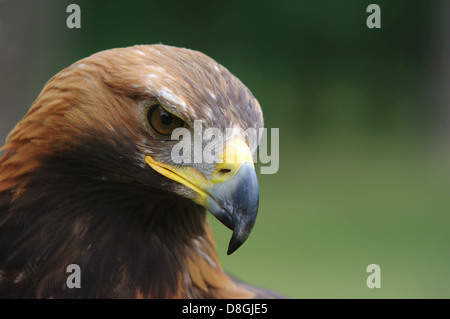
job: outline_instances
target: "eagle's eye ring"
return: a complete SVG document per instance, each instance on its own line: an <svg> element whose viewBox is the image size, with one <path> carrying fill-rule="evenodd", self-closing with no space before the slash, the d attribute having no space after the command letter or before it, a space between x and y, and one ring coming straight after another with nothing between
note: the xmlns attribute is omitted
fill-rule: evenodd
<svg viewBox="0 0 450 319"><path fill-rule="evenodd" d="M170 136L176 128L184 127L185 124L183 120L172 114L168 112L158 103L156 103L147 108L147 119L148 123L152 130L161 135L166 136Z"/></svg>

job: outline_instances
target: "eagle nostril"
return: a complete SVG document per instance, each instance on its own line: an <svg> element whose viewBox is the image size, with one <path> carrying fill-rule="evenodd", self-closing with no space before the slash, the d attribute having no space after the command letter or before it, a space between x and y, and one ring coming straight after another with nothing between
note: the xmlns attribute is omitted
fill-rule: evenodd
<svg viewBox="0 0 450 319"><path fill-rule="evenodd" d="M231 173L231 169L220 169L218 173L222 175L228 174Z"/></svg>

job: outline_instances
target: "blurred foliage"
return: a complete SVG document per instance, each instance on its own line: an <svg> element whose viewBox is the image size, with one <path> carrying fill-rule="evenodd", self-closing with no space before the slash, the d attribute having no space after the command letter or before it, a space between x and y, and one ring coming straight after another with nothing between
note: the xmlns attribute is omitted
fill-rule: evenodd
<svg viewBox="0 0 450 319"><path fill-rule="evenodd" d="M51 10L53 22L45 32L57 33L56 39L62 39L60 44L55 43L48 49L57 48L53 53L41 47L55 72L76 60L104 49L140 44L160 43L196 49L216 59L239 77L254 93L263 107L268 126L285 128L307 134L320 133L329 128L345 128L374 131L401 126L415 126L417 119L430 116L428 109L423 107L423 89L422 76L426 75L427 49L430 32L430 3L421 1L377 1L382 9L382 29L374 30L366 28L366 8L371 1L352 0L348 1L283 1L276 3L272 1L180 1L77 1L82 9L82 28L78 30L65 28L65 8L71 1L43 0ZM34 61L38 68L43 63L40 59Z"/></svg>
<svg viewBox="0 0 450 319"><path fill-rule="evenodd" d="M44 0L45 7L39 11L43 25L32 63L28 101L21 113L25 112L43 85L53 74L77 60L100 50L137 44L163 43L202 51L224 65L250 88L262 106L267 127L280 127L280 170L276 175L260 175L261 197L259 218L249 241L233 256L224 256L231 233L211 218L223 264L230 272L247 281L274 289L293 297L354 298L450 297L450 256L447 249L450 200L447 195L449 182L447 146L443 147L434 134L433 126L439 115L438 109L428 99L430 44L433 34L433 13L438 1L364 1L360 0L250 1L92 1ZM82 29L70 30L65 27L67 5L74 2L82 7ZM381 6L382 29L373 30L366 28L366 8L372 2ZM372 263L380 264L382 272L382 289L366 288L366 266Z"/></svg>

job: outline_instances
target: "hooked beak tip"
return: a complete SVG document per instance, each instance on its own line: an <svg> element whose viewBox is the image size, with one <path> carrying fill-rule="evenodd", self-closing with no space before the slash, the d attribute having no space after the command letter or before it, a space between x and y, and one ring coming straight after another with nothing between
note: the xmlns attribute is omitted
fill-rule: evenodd
<svg viewBox="0 0 450 319"><path fill-rule="evenodd" d="M210 212L224 224L234 232L230 240L227 253L229 255L238 249L248 238L253 228L257 215L259 200L259 188L255 171L253 167L250 163L244 163L234 177L225 183L214 185L212 192L218 201L209 207Z"/></svg>

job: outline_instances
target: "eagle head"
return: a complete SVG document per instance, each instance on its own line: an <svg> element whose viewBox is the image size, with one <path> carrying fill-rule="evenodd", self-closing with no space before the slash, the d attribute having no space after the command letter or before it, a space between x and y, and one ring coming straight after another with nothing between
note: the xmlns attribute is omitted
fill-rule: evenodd
<svg viewBox="0 0 450 319"><path fill-rule="evenodd" d="M0 162L0 267L4 277L8 273L19 283L32 273L23 269L36 269L43 282L29 286L43 296L48 295L63 266L69 263L79 263L89 270L94 291L102 281L94 276L113 278L122 283L109 289L125 289L124 282L134 282L145 295L166 296L170 293L157 293L170 281L174 290L184 287L187 296L198 296L197 292L221 285L196 269L195 264L203 263L221 271L206 224L204 211L208 210L233 232L227 254L234 252L248 237L254 224L258 208L259 190L253 162L255 149L246 132L264 127L260 105L247 87L224 67L200 52L163 45L142 45L103 51L76 62L50 79L26 115L11 132L3 149L5 153ZM156 275L165 273L164 267L173 267L175 275L160 275L160 282L155 283ZM153 283L144 278L145 272L154 272ZM198 290L186 288L188 282L194 282Z"/></svg>

